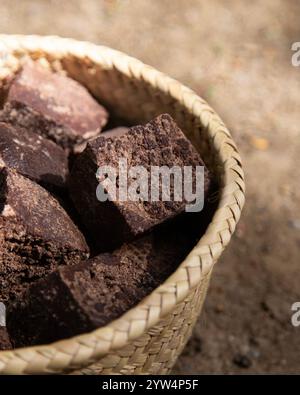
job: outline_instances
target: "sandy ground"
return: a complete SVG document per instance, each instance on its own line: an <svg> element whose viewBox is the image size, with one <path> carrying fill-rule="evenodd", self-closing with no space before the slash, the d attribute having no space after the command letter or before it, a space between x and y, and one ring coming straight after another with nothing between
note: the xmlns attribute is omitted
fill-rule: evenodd
<svg viewBox="0 0 300 395"><path fill-rule="evenodd" d="M300 327L296 328L291 325L291 304L300 300L300 187L300 69L291 65L291 43L300 40L300 2L296 0L253 0L249 2L230 0L201 1L197 0L110 0L54 1L38 0L0 0L0 32L54 34L88 40L117 48L133 55L184 82L205 98L219 113L227 124L239 146L243 158L247 181L247 204L233 241L216 267L203 314L197 323L193 337L175 366L174 373L233 372L300 372Z"/></svg>

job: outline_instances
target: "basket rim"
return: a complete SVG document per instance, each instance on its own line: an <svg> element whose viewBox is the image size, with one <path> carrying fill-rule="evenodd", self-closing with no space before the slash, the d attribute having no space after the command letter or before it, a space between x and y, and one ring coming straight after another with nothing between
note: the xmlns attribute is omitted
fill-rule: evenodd
<svg viewBox="0 0 300 395"><path fill-rule="evenodd" d="M16 349L8 351L0 351L0 373L38 373L42 372L57 373L84 367L95 361L109 352L120 348L136 339L155 325L187 297L190 293L211 271L214 265L229 242L240 216L245 200L245 185L241 159L230 133L220 118L210 106L193 91L174 79L130 56L109 47L57 36L14 35L0 34L0 71L11 67L4 55L12 53L22 56L22 54L47 53L58 60L69 54L83 60L87 59L100 67L110 69L114 68L129 77L141 80L166 93L179 102L190 112L194 114L206 130L224 166L224 174L219 205L205 233L173 274L163 283L137 305L109 324L94 331L50 344Z"/></svg>

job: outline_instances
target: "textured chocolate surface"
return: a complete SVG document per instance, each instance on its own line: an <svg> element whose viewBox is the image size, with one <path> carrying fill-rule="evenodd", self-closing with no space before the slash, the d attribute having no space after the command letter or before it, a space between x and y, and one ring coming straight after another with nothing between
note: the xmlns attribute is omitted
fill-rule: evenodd
<svg viewBox="0 0 300 395"><path fill-rule="evenodd" d="M3 350L8 350L12 349L12 345L7 331L6 327L0 326L0 350L5 351Z"/></svg>
<svg viewBox="0 0 300 395"><path fill-rule="evenodd" d="M145 125L132 127L127 133L111 138L105 138L101 136L89 142L84 152L78 156L73 166L69 183L70 196L82 218L82 222L86 225L101 251L116 247L124 241L128 240L149 230L158 224L177 215L185 209L186 201L177 202L173 200L165 202L161 201L156 202L148 201L113 201L99 202L96 197L96 190L98 183L95 176L97 169L101 166L112 166L118 170L118 161L122 158L127 159L128 166L143 166L149 173L151 166L178 166L182 169L185 166L205 165L196 150L168 114L163 114ZM210 179L207 169L205 167L205 192L209 190ZM129 180L128 185L135 180Z"/></svg>
<svg viewBox="0 0 300 395"><path fill-rule="evenodd" d="M64 150L53 142L23 128L17 127L7 123L0 122L0 167L6 166L14 169L21 174L33 180L50 189L63 188L65 185L68 172L68 160Z"/></svg>
<svg viewBox="0 0 300 395"><path fill-rule="evenodd" d="M75 144L80 143L98 134L106 123L108 118L108 113L101 105L96 102L85 88L74 80L60 74L51 72L34 62L27 62L11 84L8 93L3 112L1 116L2 120L8 120L53 140L65 148L72 148Z"/></svg>
<svg viewBox="0 0 300 395"><path fill-rule="evenodd" d="M87 257L88 249L84 238L63 209L55 199L44 189L30 180L7 168L2 168L0 172L0 301L5 301L10 298L14 298L23 288L27 284L33 282L51 272L60 265L76 264L82 259Z"/></svg>
<svg viewBox="0 0 300 395"><path fill-rule="evenodd" d="M195 233L186 232L186 228L182 229L183 222L190 221L190 217L182 217L179 221L155 230L151 235L124 245L112 254L104 253L90 260L81 263L75 266L66 266L60 268L45 279L39 281L29 287L20 297L18 301L11 304L8 309L7 320L9 331L16 346L47 343L60 339L87 332L104 325L116 318L135 305L168 277L184 258L196 241L197 237Z"/></svg>

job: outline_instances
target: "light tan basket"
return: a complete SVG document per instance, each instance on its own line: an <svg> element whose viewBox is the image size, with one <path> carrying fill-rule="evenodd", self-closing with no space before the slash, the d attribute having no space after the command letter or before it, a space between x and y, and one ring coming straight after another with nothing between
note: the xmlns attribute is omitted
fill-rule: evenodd
<svg viewBox="0 0 300 395"><path fill-rule="evenodd" d="M197 148L210 168L218 179L221 187L220 202L206 233L171 277L138 305L110 324L93 332L48 345L0 352L0 374L64 373L87 374L143 374L147 373L164 374L170 371L184 347L199 315L206 293L213 266L230 240L244 204L244 177L239 154L229 132L222 121L206 102L185 86L137 60L122 53L105 47L57 37L19 36L0 35L0 78L2 82L9 76L16 72L26 57L37 59L56 70L65 70L70 76L84 84L114 115L124 118L133 123L144 122L163 112L170 113Z"/></svg>

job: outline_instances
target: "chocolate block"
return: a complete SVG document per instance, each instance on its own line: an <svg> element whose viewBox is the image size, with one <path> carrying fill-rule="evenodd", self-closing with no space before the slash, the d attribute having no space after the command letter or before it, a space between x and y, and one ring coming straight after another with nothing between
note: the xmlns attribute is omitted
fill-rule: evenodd
<svg viewBox="0 0 300 395"><path fill-rule="evenodd" d="M15 169L16 171L51 190L60 189L65 186L68 170L68 159L63 149L51 141L44 138L23 128L0 122L0 167L4 166Z"/></svg>
<svg viewBox="0 0 300 395"><path fill-rule="evenodd" d="M5 350L10 350L12 349L12 345L7 331L6 327L0 326L0 350L4 351Z"/></svg>
<svg viewBox="0 0 300 395"><path fill-rule="evenodd" d="M195 234L192 238L180 227L175 228L173 223L171 227L158 229L152 234L131 243L125 244L118 250L111 254L105 253L75 266L62 267L47 277L30 286L16 301L8 306L7 315L7 323L10 334L16 346L43 344L93 330L106 324L120 315L135 305L168 277L187 254L195 240Z"/></svg>
<svg viewBox="0 0 300 395"><path fill-rule="evenodd" d="M100 166L111 166L117 170L117 178L118 174L119 159L126 158L129 167L142 166L150 173L151 166L165 166L170 167L177 165L182 171L184 166L192 166L193 170L197 166L205 166L199 154L168 114L164 114L145 125L132 127L127 133L117 136L107 138L100 136L89 142L85 151L78 156L73 166L70 176L69 185L70 195L85 225L89 230L95 241L100 251L115 248L123 242L140 235L166 220L171 218L184 211L187 203L184 199L180 201L173 200L169 201L144 201L140 199L136 201L122 201L118 200L101 202L96 198L96 190L98 183L95 175L97 170ZM210 180L208 171L205 167L205 182L204 189L206 194L209 188ZM128 185L135 182L134 178L128 178Z"/></svg>
<svg viewBox="0 0 300 395"><path fill-rule="evenodd" d="M84 238L63 209L49 193L37 184L8 168L1 168L0 173L0 301L5 301L13 298L28 284L33 282L51 272L60 265L66 265L75 264L88 256L88 248Z"/></svg>
<svg viewBox="0 0 300 395"><path fill-rule="evenodd" d="M34 62L27 62L10 85L4 109L0 118L3 120L10 121L45 137L53 140L64 148L72 149L75 144L81 143L90 138L100 133L102 127L106 124L108 117L108 113L101 105L96 102L85 88L74 80L63 75L51 72Z"/></svg>

